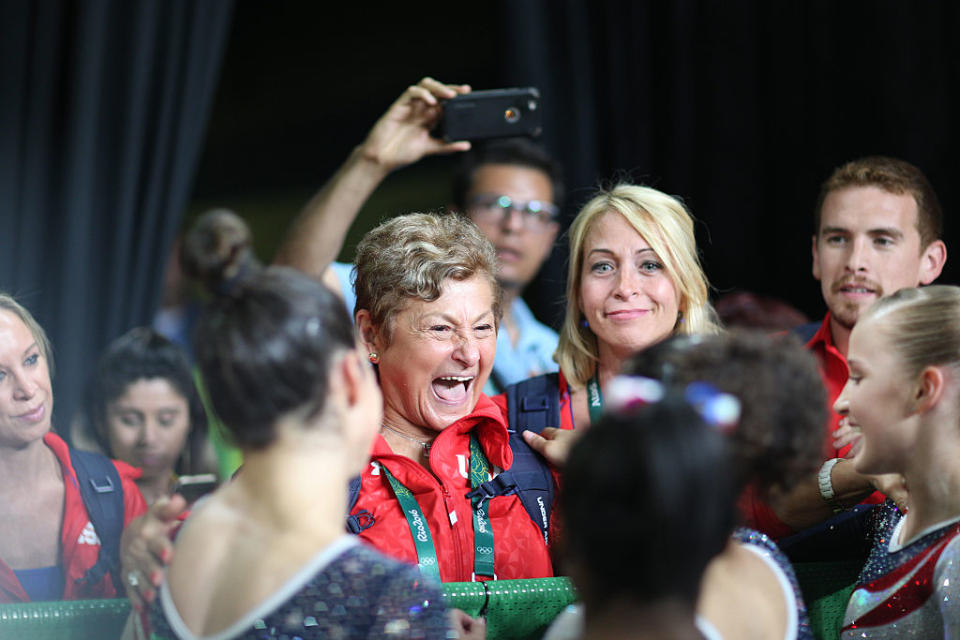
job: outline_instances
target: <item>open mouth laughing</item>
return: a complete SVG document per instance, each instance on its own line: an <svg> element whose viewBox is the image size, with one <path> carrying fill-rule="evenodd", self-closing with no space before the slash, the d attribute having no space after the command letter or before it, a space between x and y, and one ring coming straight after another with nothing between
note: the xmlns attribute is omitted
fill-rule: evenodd
<svg viewBox="0 0 960 640"><path fill-rule="evenodd" d="M470 390L476 376L466 376L450 375L435 378L432 383L434 393L442 402L452 405L459 405L470 398Z"/></svg>

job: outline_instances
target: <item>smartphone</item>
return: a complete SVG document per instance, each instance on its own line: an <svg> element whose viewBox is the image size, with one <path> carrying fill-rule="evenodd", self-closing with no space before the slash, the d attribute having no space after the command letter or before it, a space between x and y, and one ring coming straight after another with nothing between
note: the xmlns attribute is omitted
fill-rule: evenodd
<svg viewBox="0 0 960 640"><path fill-rule="evenodd" d="M447 141L474 140L519 136L538 137L542 130L540 108L540 96L537 88L529 87L476 91L447 100L443 106L443 114L432 134Z"/></svg>
<svg viewBox="0 0 960 640"><path fill-rule="evenodd" d="M183 495L189 505L213 491L220 485L215 474L198 474L196 475L183 475L179 477L177 484L175 488L175 492Z"/></svg>

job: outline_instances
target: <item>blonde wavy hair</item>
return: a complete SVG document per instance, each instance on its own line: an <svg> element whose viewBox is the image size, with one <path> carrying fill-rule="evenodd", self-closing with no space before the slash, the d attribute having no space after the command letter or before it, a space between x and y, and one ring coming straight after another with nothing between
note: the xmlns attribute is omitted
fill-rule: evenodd
<svg viewBox="0 0 960 640"><path fill-rule="evenodd" d="M567 287L567 308L556 354L556 359L567 381L575 387L583 387L594 373L598 359L597 338L591 329L582 325L583 315L580 309L581 275L585 240L594 223L604 214L612 211L621 214L652 248L663 263L680 296L679 309L682 316L673 332L683 334L716 334L721 330L708 299L709 285L700 263L695 243L694 222L688 211L678 199L649 187L621 183L608 190L602 190L585 205L574 220L569 231L570 257Z"/></svg>
<svg viewBox="0 0 960 640"><path fill-rule="evenodd" d="M464 280L478 274L490 283L494 301L493 310L498 328L501 317L501 290L496 280L497 260L495 249L474 223L465 217L454 214L412 213L388 220L366 234L357 247L354 270L356 274L355 287L357 298L356 309L366 309L370 314L371 322L382 329L385 339L389 342L392 337L392 318L410 298L431 302L441 297L445 279Z"/></svg>
<svg viewBox="0 0 960 640"><path fill-rule="evenodd" d="M54 374L54 365L52 348L49 340L44 330L36 320L33 315L14 298L8 294L0 292L0 309L7 311L18 317L28 329L32 335L43 358L46 362L50 378L52 379Z"/></svg>

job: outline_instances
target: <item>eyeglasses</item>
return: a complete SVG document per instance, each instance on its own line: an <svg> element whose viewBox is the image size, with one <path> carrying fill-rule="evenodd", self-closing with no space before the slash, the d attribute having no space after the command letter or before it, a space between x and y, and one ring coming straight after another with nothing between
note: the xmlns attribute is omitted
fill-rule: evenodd
<svg viewBox="0 0 960 640"><path fill-rule="evenodd" d="M555 221L559 211L558 207L551 203L538 200L516 201L506 195L488 194L478 194L470 199L468 207L476 221L492 224L498 224L509 217L512 211L520 213L524 228L531 231L544 231Z"/></svg>

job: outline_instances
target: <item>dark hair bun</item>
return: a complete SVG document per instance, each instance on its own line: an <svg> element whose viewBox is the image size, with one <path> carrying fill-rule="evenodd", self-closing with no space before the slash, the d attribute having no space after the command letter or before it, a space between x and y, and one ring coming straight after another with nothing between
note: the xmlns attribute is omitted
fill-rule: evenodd
<svg viewBox="0 0 960 640"><path fill-rule="evenodd" d="M182 268L185 274L201 283L211 294L223 296L234 296L243 283L253 273L261 269L252 252L252 235L246 222L231 210L215 209L201 215L187 234L182 245L180 258Z"/></svg>

